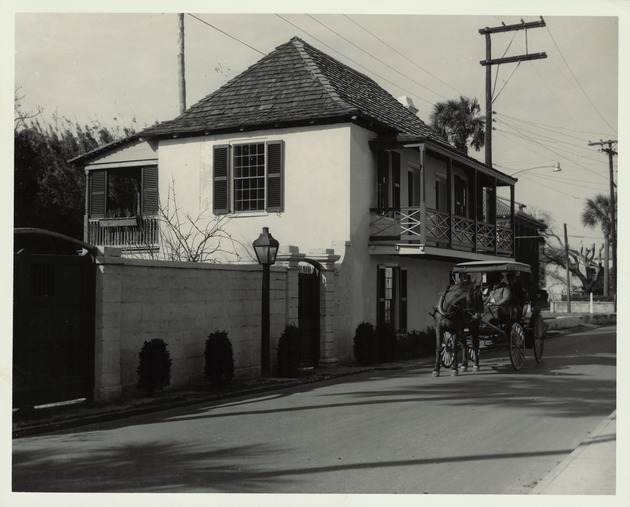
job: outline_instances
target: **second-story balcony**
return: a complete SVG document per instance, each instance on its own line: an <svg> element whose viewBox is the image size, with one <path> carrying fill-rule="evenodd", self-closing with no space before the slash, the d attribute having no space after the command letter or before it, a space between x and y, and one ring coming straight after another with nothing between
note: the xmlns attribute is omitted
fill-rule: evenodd
<svg viewBox="0 0 630 507"><path fill-rule="evenodd" d="M514 238L512 229L442 212L430 208L412 207L403 208L371 208L370 239L371 244L388 243L425 245L439 248L457 250L491 255L514 256Z"/></svg>

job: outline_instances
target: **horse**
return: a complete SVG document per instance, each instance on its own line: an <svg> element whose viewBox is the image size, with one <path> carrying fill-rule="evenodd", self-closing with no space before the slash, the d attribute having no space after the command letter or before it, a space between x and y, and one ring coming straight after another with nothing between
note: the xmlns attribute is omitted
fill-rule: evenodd
<svg viewBox="0 0 630 507"><path fill-rule="evenodd" d="M457 344L461 342L463 349L463 360L462 371L467 371L468 363L468 352L467 341L464 336L464 328L469 327L472 334L475 363L472 371L479 371L479 319L484 310L481 291L479 286L476 282L468 280L450 286L440 296L437 307L435 307L433 315L436 322L435 330L436 338L436 353L435 366L431 376L436 377L440 375L440 355L444 332L449 331L453 336L453 360L451 368L451 376L458 376L457 353Z"/></svg>

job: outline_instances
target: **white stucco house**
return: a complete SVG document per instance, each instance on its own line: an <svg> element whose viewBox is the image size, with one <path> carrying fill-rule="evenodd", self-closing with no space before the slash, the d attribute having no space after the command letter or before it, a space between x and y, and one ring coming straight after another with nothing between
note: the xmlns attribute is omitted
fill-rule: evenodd
<svg viewBox="0 0 630 507"><path fill-rule="evenodd" d="M319 301L320 361L333 362L351 355L354 330L360 322L390 322L399 330L423 329L434 323L429 315L439 292L447 286L453 265L464 260L514 259L514 187L517 180L457 151L425 124L407 101L399 101L366 76L341 63L298 38L293 38L178 116L131 137L78 157L87 174L85 240L88 244L118 246L131 251L156 251L159 247L159 210L174 188L180 209L209 221L226 216L225 226L234 240L248 248L265 226L281 244L280 262L316 276L321 289L313 293ZM511 215L497 221L497 187L509 195ZM112 191L120 177L133 179L135 192L126 196ZM221 260L231 263L237 259L231 255ZM239 261L248 260L243 251Z"/></svg>

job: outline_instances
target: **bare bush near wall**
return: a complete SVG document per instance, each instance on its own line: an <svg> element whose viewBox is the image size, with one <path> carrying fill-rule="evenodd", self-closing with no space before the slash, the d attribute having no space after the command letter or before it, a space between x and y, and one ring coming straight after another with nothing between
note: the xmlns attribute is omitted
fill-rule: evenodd
<svg viewBox="0 0 630 507"><path fill-rule="evenodd" d="M207 219L205 210L194 216L177 205L177 200L174 180L169 186L168 195L164 206L160 205L158 214L159 228L159 249L152 248L148 245L142 245L140 249L143 253L138 255L143 257L148 256L155 259L177 261L216 263L221 262L221 258L228 256L236 261L249 260L255 260L247 248L229 234L225 228L231 218L223 216L213 216Z"/></svg>

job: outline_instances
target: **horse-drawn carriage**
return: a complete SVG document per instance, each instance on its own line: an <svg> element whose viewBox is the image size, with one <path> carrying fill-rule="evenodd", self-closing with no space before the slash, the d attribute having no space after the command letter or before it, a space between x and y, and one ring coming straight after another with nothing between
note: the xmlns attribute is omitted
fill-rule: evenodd
<svg viewBox="0 0 630 507"><path fill-rule="evenodd" d="M474 362L473 370L479 370L479 341L507 344L511 364L516 371L520 370L525 360L525 348L533 349L536 362L542 361L546 328L540 313L546 302L546 292L531 287L531 268L527 264L511 261L477 261L458 264L453 269L454 283L441 294L433 315L436 321L436 358L433 376L439 376L440 366L451 369L451 375L457 375L460 358L463 371L467 370L469 358Z"/></svg>

